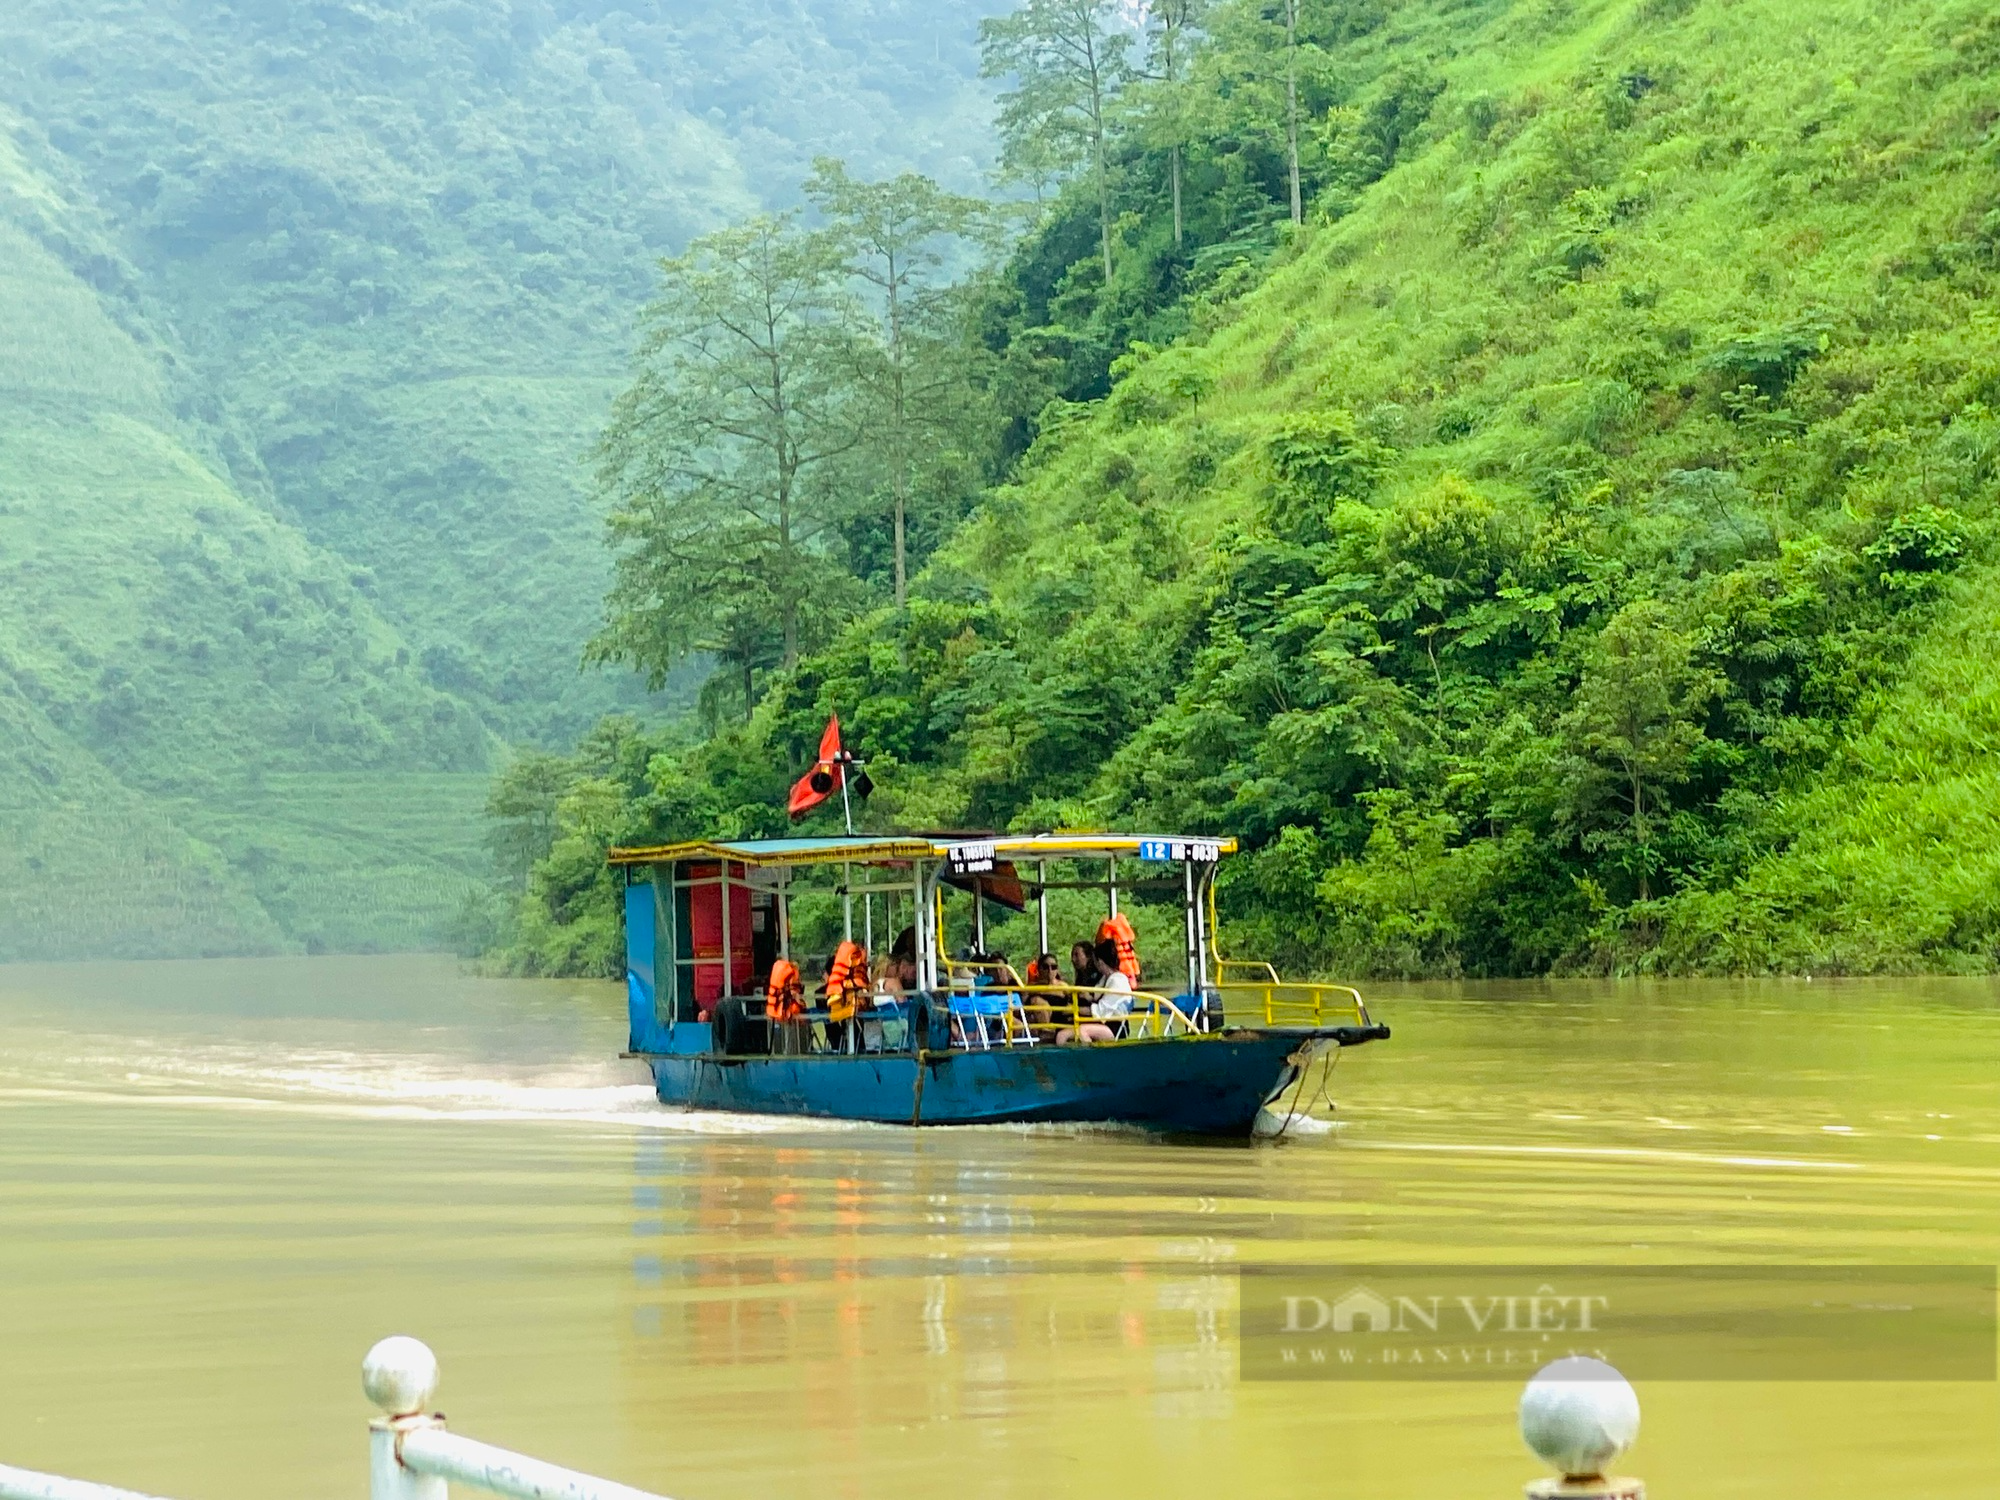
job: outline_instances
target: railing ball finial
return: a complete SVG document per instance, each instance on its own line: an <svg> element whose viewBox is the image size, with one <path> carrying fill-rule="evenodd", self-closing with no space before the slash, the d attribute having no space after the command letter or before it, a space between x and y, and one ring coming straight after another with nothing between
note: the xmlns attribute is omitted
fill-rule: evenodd
<svg viewBox="0 0 2000 1500"><path fill-rule="evenodd" d="M1571 1356L1551 1363L1530 1379L1519 1402L1519 1428L1528 1447L1563 1477L1529 1484L1528 1500L1644 1500L1644 1486L1637 1480L1605 1477L1607 1469L1634 1443L1640 1427L1640 1410L1635 1390L1615 1368L1601 1360Z"/></svg>
<svg viewBox="0 0 2000 1500"><path fill-rule="evenodd" d="M382 1339L369 1350L362 1364L362 1387L368 1399L390 1417L403 1417L425 1413L435 1393L439 1378L438 1361L429 1347L414 1337L399 1335Z"/></svg>

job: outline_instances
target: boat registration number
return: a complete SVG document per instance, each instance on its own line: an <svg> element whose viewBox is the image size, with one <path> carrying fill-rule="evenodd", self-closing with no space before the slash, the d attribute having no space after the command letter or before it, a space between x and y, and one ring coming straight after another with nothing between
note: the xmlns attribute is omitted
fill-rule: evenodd
<svg viewBox="0 0 2000 1500"><path fill-rule="evenodd" d="M1139 858L1149 861L1183 861L1193 863L1216 863L1222 857L1219 843L1212 841L1188 840L1146 839L1140 841Z"/></svg>

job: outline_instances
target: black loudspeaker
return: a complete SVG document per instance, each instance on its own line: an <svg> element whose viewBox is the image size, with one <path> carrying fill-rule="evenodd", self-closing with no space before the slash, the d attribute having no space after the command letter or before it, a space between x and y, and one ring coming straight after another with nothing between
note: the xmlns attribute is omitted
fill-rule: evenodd
<svg viewBox="0 0 2000 1500"><path fill-rule="evenodd" d="M832 775L822 767L812 773L809 782L811 788L816 794L824 795L830 793L834 787L834 781Z"/></svg>

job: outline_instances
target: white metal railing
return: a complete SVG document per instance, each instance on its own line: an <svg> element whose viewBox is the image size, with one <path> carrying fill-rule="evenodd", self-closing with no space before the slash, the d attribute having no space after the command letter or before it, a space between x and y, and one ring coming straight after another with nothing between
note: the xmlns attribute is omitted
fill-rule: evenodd
<svg viewBox="0 0 2000 1500"><path fill-rule="evenodd" d="M550 1464L447 1432L442 1417L427 1411L438 1382L438 1364L430 1348L412 1337L394 1336L376 1343L363 1362L363 1389L383 1415L371 1421L371 1500L446 1500L448 1481L520 1500L664 1500L657 1495Z"/></svg>
<svg viewBox="0 0 2000 1500"><path fill-rule="evenodd" d="M137 1492L0 1465L0 1500L156 1500Z"/></svg>
<svg viewBox="0 0 2000 1500"><path fill-rule="evenodd" d="M438 1384L438 1364L431 1350L415 1338L396 1336L377 1342L363 1362L363 1390L383 1414L370 1422L371 1475L370 1500L448 1500L448 1481L520 1500L665 1500L657 1495L567 1469L447 1432L442 1417L427 1411ZM1634 1479L1604 1477L1611 1463L1631 1445L1639 1429L1639 1405L1633 1389L1615 1369L1597 1360L1571 1357L1546 1365L1528 1384L1519 1404L1519 1426L1525 1443L1563 1477L1529 1484L1527 1500L1645 1500L1645 1485ZM0 1465L0 1500L157 1500L137 1492Z"/></svg>
<svg viewBox="0 0 2000 1500"><path fill-rule="evenodd" d="M447 1500L448 1481L519 1500L665 1500L658 1495L554 1465L445 1431L444 1419L428 1410L438 1382L438 1364L431 1350L415 1338L396 1336L377 1342L363 1361L363 1390L383 1414L370 1422L370 1500ZM96 1483L0 1466L0 1500L156 1500L151 1496Z"/></svg>

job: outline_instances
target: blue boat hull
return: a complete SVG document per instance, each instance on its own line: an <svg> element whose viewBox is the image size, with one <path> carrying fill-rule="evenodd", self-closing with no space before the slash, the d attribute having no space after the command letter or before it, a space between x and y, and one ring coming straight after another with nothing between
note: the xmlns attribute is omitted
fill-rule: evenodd
<svg viewBox="0 0 2000 1500"><path fill-rule="evenodd" d="M1024 1122L1121 1122L1166 1131L1238 1136L1249 1134L1262 1107L1295 1081L1316 1044L1352 1044L1386 1035L1386 1027L1329 1031L1231 1031L1205 1036L1081 1046L883 1054L719 1057L704 1053L644 1053L663 1103L691 1108L919 1125Z"/></svg>

